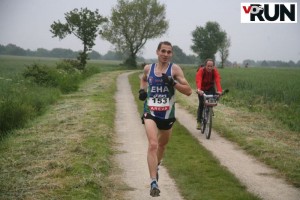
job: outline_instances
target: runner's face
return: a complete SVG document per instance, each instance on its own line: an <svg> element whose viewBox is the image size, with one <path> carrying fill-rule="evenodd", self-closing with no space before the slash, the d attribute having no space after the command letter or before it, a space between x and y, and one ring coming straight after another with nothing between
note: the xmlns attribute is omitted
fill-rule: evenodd
<svg viewBox="0 0 300 200"><path fill-rule="evenodd" d="M158 51L157 49L157 53L159 62L164 63L168 63L170 60L172 56L172 47L168 45L164 45L164 43Z"/></svg>

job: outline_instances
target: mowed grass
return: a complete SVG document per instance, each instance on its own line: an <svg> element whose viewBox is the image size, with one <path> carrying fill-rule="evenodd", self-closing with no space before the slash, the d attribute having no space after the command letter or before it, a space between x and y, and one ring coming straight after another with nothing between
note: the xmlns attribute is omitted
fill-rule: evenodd
<svg viewBox="0 0 300 200"><path fill-rule="evenodd" d="M27 65L36 63L54 67L59 59L15 57L6 56L0 58L0 83L1 87L0 92L1 97L9 97L6 89L10 88L16 95L10 95L11 101L10 105L14 105L14 99L24 102L24 93L34 99L35 95L44 98L50 95L53 99L52 105L49 105L42 116L31 119L25 128L12 131L0 140L0 199L118 199L121 192L116 188L120 183L109 177L114 169L114 164L111 159L114 152L113 148L114 122L115 105L113 100L116 87L116 77L120 72L111 72L121 68L117 64L108 62L103 63L92 60L88 65L99 68L102 73L94 76L82 84L78 92L65 95L54 96L47 88L36 89L25 83L21 74Z"/></svg>
<svg viewBox="0 0 300 200"><path fill-rule="evenodd" d="M120 72L109 72L95 75L91 78L82 84L78 92L62 96L60 100L53 105L44 115L38 118L25 129L18 130L1 141L0 150L0 199L76 199L80 200L85 199L119 199L120 190L116 188L120 185L119 180L114 180L109 178L115 167L112 160L114 142L114 120L115 109L114 94L116 90L116 78Z"/></svg>
<svg viewBox="0 0 300 200"><path fill-rule="evenodd" d="M185 199L194 200L208 199L221 200L228 199L232 200L237 199L260 199L246 191L246 189L233 175L220 165L219 161L209 152L193 137L189 133L183 126L176 122L174 126L172 137L167 147L163 163L163 165L167 167L170 174L174 179ZM142 112L142 102L138 100L139 80L138 73L130 75L130 81L133 93L138 106L139 111Z"/></svg>

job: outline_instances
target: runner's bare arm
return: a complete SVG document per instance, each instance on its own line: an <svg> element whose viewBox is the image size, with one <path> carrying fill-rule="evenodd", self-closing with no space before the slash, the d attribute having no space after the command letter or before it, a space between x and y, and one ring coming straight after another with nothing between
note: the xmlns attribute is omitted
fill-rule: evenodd
<svg viewBox="0 0 300 200"><path fill-rule="evenodd" d="M147 75L150 69L150 66L149 65L145 65L142 76L141 75L140 84L140 89L144 89L146 92L147 84Z"/></svg>
<svg viewBox="0 0 300 200"><path fill-rule="evenodd" d="M190 96L192 93L192 89L189 84L187 80L185 79L184 74L182 70L178 65L174 65L173 68L173 76L177 83L174 87L180 92L188 96Z"/></svg>

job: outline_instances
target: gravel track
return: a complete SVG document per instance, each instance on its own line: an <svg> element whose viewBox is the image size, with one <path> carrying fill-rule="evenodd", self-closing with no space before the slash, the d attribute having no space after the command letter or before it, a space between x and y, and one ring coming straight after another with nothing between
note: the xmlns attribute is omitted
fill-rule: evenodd
<svg viewBox="0 0 300 200"><path fill-rule="evenodd" d="M221 163L224 166L240 180L247 188L251 192L266 200L300 200L300 190L288 184L283 180L274 176L275 171L257 161L255 158L248 155L236 145L219 136L216 132L212 132L211 140L206 140L204 135L195 129L196 125L195 117L183 109L177 104L176 107L176 117L179 123L183 124L195 138L217 158ZM118 154L116 159L123 171L123 181L127 183L132 189L126 193L126 198L131 199L153 199L149 194L150 182L146 158L147 148L147 140L144 128L140 121L139 114L133 98L130 86L128 80L129 73L123 73L118 78L118 90L116 96L117 107L116 120L116 130L117 134L118 150L122 152ZM159 179L159 186L161 189L161 195L158 199L175 200L183 199L180 194L173 180L169 176L166 169L162 166L160 169L160 176L164 178Z"/></svg>

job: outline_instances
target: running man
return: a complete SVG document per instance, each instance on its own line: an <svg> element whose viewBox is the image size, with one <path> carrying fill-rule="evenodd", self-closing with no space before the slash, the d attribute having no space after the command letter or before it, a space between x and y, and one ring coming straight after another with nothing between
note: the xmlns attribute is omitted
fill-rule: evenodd
<svg viewBox="0 0 300 200"><path fill-rule="evenodd" d="M151 178L150 191L150 196L155 197L160 195L160 191L158 187L158 167L163 157L164 152L172 132L172 127L175 121L175 89L188 96L192 94L192 90L189 84L185 78L182 70L180 66L176 64L170 63L173 53L172 48L172 44L167 41L159 43L156 53L158 57L158 62L151 64L145 66L140 82L139 99L145 101L144 106L144 112L142 118L145 128L148 140L148 146L147 159L150 177Z"/></svg>

